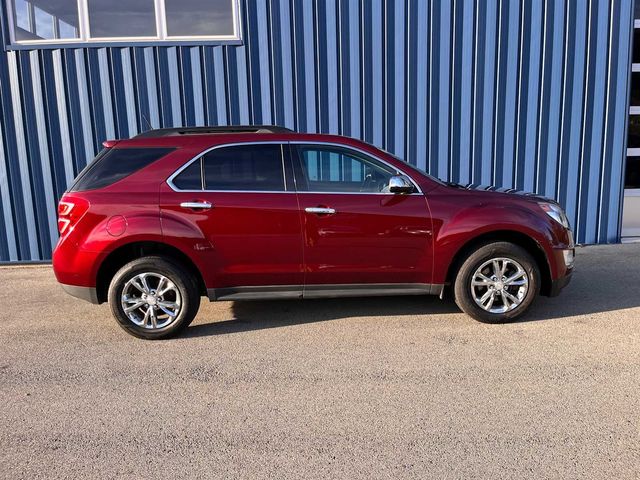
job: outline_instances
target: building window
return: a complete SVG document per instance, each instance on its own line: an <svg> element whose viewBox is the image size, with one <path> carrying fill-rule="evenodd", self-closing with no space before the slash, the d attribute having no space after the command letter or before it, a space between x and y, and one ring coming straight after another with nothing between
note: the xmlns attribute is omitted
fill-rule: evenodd
<svg viewBox="0 0 640 480"><path fill-rule="evenodd" d="M105 43L184 42L232 41L240 39L239 10L239 0L30 0L8 0L7 3L12 44L33 46L90 43Z"/></svg>

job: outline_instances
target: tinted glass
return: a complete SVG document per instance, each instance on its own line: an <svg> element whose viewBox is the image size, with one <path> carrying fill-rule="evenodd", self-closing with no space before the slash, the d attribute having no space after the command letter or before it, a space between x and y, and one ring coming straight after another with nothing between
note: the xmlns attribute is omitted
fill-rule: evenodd
<svg viewBox="0 0 640 480"><path fill-rule="evenodd" d="M169 36L205 36L234 35L233 6L232 0L165 0L165 7L167 22L167 32Z"/></svg>
<svg viewBox="0 0 640 480"><path fill-rule="evenodd" d="M200 159L193 162L176 177L172 180L175 187L181 190L202 190L201 163L202 159Z"/></svg>
<svg viewBox="0 0 640 480"><path fill-rule="evenodd" d="M79 191L92 190L108 186L149 165L171 151L173 149L163 148L122 148L120 149L106 149L101 152L92 163L87 166L80 174L71 189L73 191Z"/></svg>
<svg viewBox="0 0 640 480"><path fill-rule="evenodd" d="M634 33L633 54L633 58L632 62L635 63L640 63L640 29L634 29Z"/></svg>
<svg viewBox="0 0 640 480"><path fill-rule="evenodd" d="M205 189L209 190L284 191L284 179L281 146L277 144L262 144L258 145L235 146L220 148L211 151L204 156Z"/></svg>
<svg viewBox="0 0 640 480"><path fill-rule="evenodd" d="M39 1L14 0L13 7L15 21L14 28L16 41L33 40L47 40L79 38L78 17L78 7L77 0L49 0L45 2Z"/></svg>
<svg viewBox="0 0 640 480"><path fill-rule="evenodd" d="M153 37L157 36L154 0L90 0L88 4L88 11L91 38L142 37Z"/></svg>
<svg viewBox="0 0 640 480"><path fill-rule="evenodd" d="M355 153L348 150L319 147L300 147L299 151L302 165L303 175L306 179L308 191L321 192L353 192L374 193L387 191L390 177L396 173L393 169L367 156Z"/></svg>
<svg viewBox="0 0 640 480"><path fill-rule="evenodd" d="M640 157L627 157L626 165L625 180L625 188L636 189L640 189Z"/></svg>
<svg viewBox="0 0 640 480"><path fill-rule="evenodd" d="M628 134L628 139L627 148L640 148L640 115L629 115Z"/></svg>
<svg viewBox="0 0 640 480"><path fill-rule="evenodd" d="M633 72L632 77L630 99L630 106L640 106L640 72Z"/></svg>

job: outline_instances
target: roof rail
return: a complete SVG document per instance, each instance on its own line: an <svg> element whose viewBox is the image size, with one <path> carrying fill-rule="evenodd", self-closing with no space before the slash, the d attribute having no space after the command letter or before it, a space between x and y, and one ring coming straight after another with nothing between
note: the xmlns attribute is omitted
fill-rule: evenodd
<svg viewBox="0 0 640 480"><path fill-rule="evenodd" d="M215 126L164 128L150 130L137 135L133 138L148 138L180 135L203 134L245 133L290 133L294 131L284 127L268 125L262 125L244 126L237 125L233 126Z"/></svg>

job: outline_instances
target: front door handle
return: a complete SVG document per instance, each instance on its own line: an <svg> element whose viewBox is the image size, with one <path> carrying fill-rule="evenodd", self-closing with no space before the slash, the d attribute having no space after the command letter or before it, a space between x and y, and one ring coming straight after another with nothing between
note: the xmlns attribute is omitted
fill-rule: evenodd
<svg viewBox="0 0 640 480"><path fill-rule="evenodd" d="M307 207L304 212L311 213L322 215L328 215L335 214L336 210L332 208L324 207Z"/></svg>
<svg viewBox="0 0 640 480"><path fill-rule="evenodd" d="M210 202L204 201L193 201L189 202L182 202L179 206L183 208L194 209L209 209L213 206Z"/></svg>

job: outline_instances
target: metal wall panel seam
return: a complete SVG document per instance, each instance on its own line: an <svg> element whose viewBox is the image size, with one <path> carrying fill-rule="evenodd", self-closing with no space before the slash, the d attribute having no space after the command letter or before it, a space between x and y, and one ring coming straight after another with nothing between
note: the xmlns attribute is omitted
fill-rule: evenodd
<svg viewBox="0 0 640 480"><path fill-rule="evenodd" d="M144 50L144 58L146 85L149 114L148 122L150 123L152 128L160 128L160 109L158 101L158 83L156 74L155 51L154 47L146 47ZM145 126L144 131L146 131L148 126Z"/></svg>
<svg viewBox="0 0 640 480"><path fill-rule="evenodd" d="M171 110L172 126L177 127L183 125L182 112L182 101L180 93L179 74L177 56L177 47L169 47L167 50L167 68L168 66L170 100Z"/></svg>
<svg viewBox="0 0 640 480"><path fill-rule="evenodd" d="M438 125L438 137L437 141L438 149L438 155L437 162L438 168L436 174L442 179L449 180L449 145L450 91L449 87L450 79L450 70L449 59L451 56L451 48L450 33L448 27L451 23L451 8L447 1L440 5L440 46L438 60L440 64L439 90L439 95L438 114L439 118Z"/></svg>
<svg viewBox="0 0 640 480"><path fill-rule="evenodd" d="M427 152L429 137L428 135L427 118L429 106L427 97L430 86L428 82L428 53L429 49L428 40L429 25L428 20L428 3L424 0L418 0L416 13L417 19L417 32L416 30L417 42L416 54L417 58L416 65L417 70L416 87L416 121L415 126L416 158L414 163L420 168L427 170Z"/></svg>
<svg viewBox="0 0 640 480"><path fill-rule="evenodd" d="M272 84L269 63L268 47L274 48L269 41L267 18L267 5L262 0L257 3L258 30L257 34L258 42L260 84L261 102L261 116L260 123L267 124L273 123L271 99Z"/></svg>
<svg viewBox="0 0 640 480"><path fill-rule="evenodd" d="M565 14L564 3L556 1L553 22L554 26L553 30L551 68L551 77L549 107L549 120L547 123L549 132L547 142L546 156L543 160L546 164L546 168L545 183L543 191L544 195L552 197L555 196L554 187L557 183L558 178L556 174L559 162L558 153L559 142L562 133L560 129L560 114L561 101L563 97L563 84L562 80L563 72L562 67L563 55L564 19Z"/></svg>
<svg viewBox="0 0 640 480"><path fill-rule="evenodd" d="M361 38L360 25L358 21L360 17L360 12L359 5L357 0L349 0L349 42L350 46L349 57L350 102L350 136L361 138L362 134L361 123L361 90L360 75L361 77L359 39Z"/></svg>
<svg viewBox="0 0 640 480"><path fill-rule="evenodd" d="M292 45L290 25L291 23L290 6L288 0L280 0L279 19L280 17L280 37L280 47L282 50L282 96L284 104L284 126L288 128L295 128L294 100L295 94L292 70Z"/></svg>
<svg viewBox="0 0 640 480"><path fill-rule="evenodd" d="M608 51L606 44L608 36L609 22L608 8L609 0L600 0L597 19L596 54L594 69L594 95L592 100L594 104L593 109L591 137L592 143L595 139L595 147L590 148L588 183L586 190L587 199L585 213L596 212L595 218L590 222L586 222L584 241L590 243L594 243L596 239L597 214L599 199L599 191L598 187L601 169L603 130L606 107L604 103L606 75L606 70ZM604 13L599 11L605 9Z"/></svg>
<svg viewBox="0 0 640 480"><path fill-rule="evenodd" d="M30 260L35 260L39 259L38 239L36 229L36 220L34 212L32 191L30 181L30 172L27 154L27 149L25 141L23 120L22 115L22 106L20 87L20 82L18 76L17 52L7 52L7 58L9 69L9 79L11 90L11 100L13 108L13 114L15 138L16 142L21 185L24 211L28 241Z"/></svg>
<svg viewBox="0 0 640 480"><path fill-rule="evenodd" d="M74 54L76 66L77 86L80 116L83 134L84 143L83 144L85 157L81 159L79 165L84 166L92 159L96 151L94 147L93 136L93 130L89 102L89 98L86 81L88 77L86 69L83 50L74 50Z"/></svg>
<svg viewBox="0 0 640 480"><path fill-rule="evenodd" d="M139 134L137 120L136 121L137 112L135 106L136 104L134 90L133 70L131 60L132 48L121 49L120 53L122 64L122 72L125 102L128 107L126 110L126 114L128 133L129 136L134 136Z"/></svg>
<svg viewBox="0 0 640 480"><path fill-rule="evenodd" d="M37 139L39 150L39 157L42 175L42 179L46 209L45 213L49 227L48 244L42 244L44 250L41 255L45 258L49 258L51 250L57 241L58 236L57 217L55 198L52 179L53 179L50 163L49 150L48 142L46 136L47 129L45 121L45 116L43 108L44 102L42 92L42 87L40 82L41 76L38 51L30 51L29 56L31 66L32 88Z"/></svg>
<svg viewBox="0 0 640 480"><path fill-rule="evenodd" d="M472 0L464 0L463 5L463 14L461 52L461 72L460 113L461 111L460 123L457 127L460 133L460 151L458 159L459 171L459 182L463 184L467 184L471 182L471 169L472 143L471 145L473 105L472 100L475 82L471 80L473 79L474 48L474 5Z"/></svg>
<svg viewBox="0 0 640 480"><path fill-rule="evenodd" d="M514 160L516 131L518 127L516 123L516 110L518 94L517 87L520 83L517 74L519 67L520 24L519 17L520 19L519 11L516 7L520 4L515 0L510 0L509 7L509 14L507 38L507 49L506 56L507 60L505 86L506 90L505 95L505 103L502 157L501 161L502 165L502 179L498 184L505 187L513 187L513 164Z"/></svg>
<svg viewBox="0 0 640 480"><path fill-rule="evenodd" d="M214 74L217 113L218 125L228 125L228 107L226 95L225 80L225 68L223 47L218 46L213 48Z"/></svg>
<svg viewBox="0 0 640 480"><path fill-rule="evenodd" d="M327 0L325 20L327 60L326 70L327 90L326 108L328 113L328 133L335 134L339 133L338 78L337 66L338 62L337 53L338 49L336 23L336 5L335 0Z"/></svg>
<svg viewBox="0 0 640 480"><path fill-rule="evenodd" d="M4 133L2 128L0 128L0 198L2 201L2 210L4 222L4 236L6 240L9 261L18 261L18 254L13 217L13 207L10 195L10 184L7 170L5 152Z"/></svg>
<svg viewBox="0 0 640 480"><path fill-rule="evenodd" d="M113 111L111 91L111 77L108 64L107 52L105 48L101 48L97 50L100 78L100 85L102 96L103 111L105 127L106 139L112 139L116 137L115 130L115 123Z"/></svg>
<svg viewBox="0 0 640 480"><path fill-rule="evenodd" d="M189 53L191 62L192 82L191 86L193 95L194 113L195 125L201 126L205 125L203 92L202 81L203 78L201 64L201 52L200 47L189 47ZM186 95L188 91L185 85Z"/></svg>
<svg viewBox="0 0 640 480"><path fill-rule="evenodd" d="M491 183L495 152L492 139L494 134L495 116L494 88L498 75L496 71L497 66L496 61L497 56L496 31L494 19L496 16L497 0L487 0L486 5L486 19L485 42L483 63L484 67L483 102L482 135L482 145L481 162L482 168L480 178L476 180L485 186Z"/></svg>
<svg viewBox="0 0 640 480"><path fill-rule="evenodd" d="M55 50L52 52L53 72L54 81L56 89L56 101L58 110L60 134L65 177L67 186L71 185L72 180L75 176L75 172L73 166L71 143L68 124L69 121L65 99L68 94L65 84L62 66L61 50Z"/></svg>
<svg viewBox="0 0 640 480"><path fill-rule="evenodd" d="M537 120L539 112L540 87L540 69L541 41L543 22L541 2L532 2L531 31L529 57L528 83L527 90L528 95L527 100L527 119L525 135L524 182L523 189L527 191L534 191L536 163L536 145L539 132L537 128L538 124Z"/></svg>

